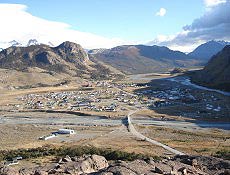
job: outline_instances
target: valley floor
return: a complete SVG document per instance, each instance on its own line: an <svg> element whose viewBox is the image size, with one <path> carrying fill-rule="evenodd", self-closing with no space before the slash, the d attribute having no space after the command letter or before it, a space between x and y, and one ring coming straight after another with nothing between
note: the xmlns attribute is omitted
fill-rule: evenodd
<svg viewBox="0 0 230 175"><path fill-rule="evenodd" d="M64 145L72 146L79 145L90 145L103 148L110 148L123 151L147 154L154 156L172 156L173 154L161 147L152 144L136 137L128 131L126 117L131 110L139 110L131 117L135 128L142 134L158 141L187 154L204 155L216 155L218 151L224 151L229 154L230 138L230 130L229 126L230 122L229 97L217 92L212 92L194 88L175 82L167 80L172 75L164 74L151 74L147 75L135 75L116 82L108 81L92 82L92 87L83 87L78 84L64 85L56 87L41 87L26 89L1 89L0 110L0 150L12 150L22 148L34 148L46 145L52 145L58 147ZM76 130L76 134L72 135L59 135L53 138L46 140L39 140L39 137L48 135L56 131L61 128L68 128ZM141 83L140 87L137 83Z"/></svg>

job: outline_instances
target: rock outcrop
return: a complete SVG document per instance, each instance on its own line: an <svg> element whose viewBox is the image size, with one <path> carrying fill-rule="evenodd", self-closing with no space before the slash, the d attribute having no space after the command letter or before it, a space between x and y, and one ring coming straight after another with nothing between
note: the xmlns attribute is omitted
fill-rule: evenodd
<svg viewBox="0 0 230 175"><path fill-rule="evenodd" d="M181 156L177 156L171 159L165 159L158 161L151 158L148 160L136 160L129 162L121 161L119 160L110 162L110 165L108 162L103 156L93 155L85 155L87 156L75 157L71 157L67 156L59 160L58 163L41 167L37 167L32 169L22 168L20 170L16 170L12 167L0 166L0 175L50 175L48 174L57 175L79 175L83 174L108 175L139 175L143 174L150 175L229 175L230 171L230 161L220 159L211 157L193 156L189 156L185 155Z"/></svg>

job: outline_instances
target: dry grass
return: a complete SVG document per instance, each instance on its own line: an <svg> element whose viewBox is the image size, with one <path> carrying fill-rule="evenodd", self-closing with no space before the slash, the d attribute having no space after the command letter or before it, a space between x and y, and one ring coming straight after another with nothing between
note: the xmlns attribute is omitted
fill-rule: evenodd
<svg viewBox="0 0 230 175"><path fill-rule="evenodd" d="M222 132L221 130L214 130L203 132L191 132L172 129L153 126L139 126L138 129L140 132L149 137L179 150L186 153L190 154L199 155L211 155L215 153L216 151L224 149L229 149L230 142L229 133Z"/></svg>
<svg viewBox="0 0 230 175"><path fill-rule="evenodd" d="M188 119L190 120L192 119L180 116L176 116L164 114L160 114L154 111L154 110L147 109L143 109L141 110L140 110L133 115L135 119L136 118L147 118L145 117L150 118L161 119L163 117L164 119L168 119L175 120L183 121Z"/></svg>
<svg viewBox="0 0 230 175"><path fill-rule="evenodd" d="M30 125L1 125L0 132L0 150L6 150L22 148L28 148L40 146L44 145L45 143L38 140L39 137L43 135L46 135L53 131L51 128L42 126Z"/></svg>
<svg viewBox="0 0 230 175"><path fill-rule="evenodd" d="M60 82L65 79L71 79L71 77L69 75L65 74L59 74L55 73L54 75L47 73L47 71L37 68L33 68L33 70L29 70L28 72L24 72L13 70L4 69L0 69L0 89L3 88L7 88L20 86L33 85L40 83L49 85L56 84Z"/></svg>
<svg viewBox="0 0 230 175"><path fill-rule="evenodd" d="M123 151L132 153L133 152L142 154L146 154L154 156L162 156L169 153L162 148L154 145L145 141L138 139L130 133L128 132L126 127L124 126L123 126L118 130L117 130L114 132L107 134L102 137L98 137L98 138L81 142L80 144L87 145L91 145L97 147L106 148L110 148Z"/></svg>

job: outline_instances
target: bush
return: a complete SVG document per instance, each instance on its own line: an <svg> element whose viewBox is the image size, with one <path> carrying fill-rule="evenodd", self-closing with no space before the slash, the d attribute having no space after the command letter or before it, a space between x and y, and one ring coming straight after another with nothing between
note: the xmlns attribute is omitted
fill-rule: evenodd
<svg viewBox="0 0 230 175"><path fill-rule="evenodd" d="M40 157L49 156L53 156L62 157L68 155L72 157L77 156L81 156L85 154L91 154L89 155L95 154L103 156L108 160L118 160L131 161L137 159L148 159L147 155L131 153L126 152L122 151L109 149L93 147L94 146L83 146L65 147L61 147L57 148L48 146L43 147L27 149L22 149L7 151L0 151L0 160L8 160L13 158L19 156L23 157L23 159L37 158Z"/></svg>
<svg viewBox="0 0 230 175"><path fill-rule="evenodd" d="M228 150L222 149L224 150L217 151L214 156L220 158L228 160L230 160L230 150Z"/></svg>

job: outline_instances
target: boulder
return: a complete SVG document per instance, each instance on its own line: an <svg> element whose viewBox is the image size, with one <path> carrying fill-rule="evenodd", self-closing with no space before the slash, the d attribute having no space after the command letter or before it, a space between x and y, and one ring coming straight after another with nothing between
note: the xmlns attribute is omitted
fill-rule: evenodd
<svg viewBox="0 0 230 175"><path fill-rule="evenodd" d="M154 172L156 173L163 174L170 174L172 170L172 167L170 165L162 163L158 162L160 163L155 163L155 168Z"/></svg>
<svg viewBox="0 0 230 175"><path fill-rule="evenodd" d="M48 172L41 170L35 170L34 175L48 175Z"/></svg>
<svg viewBox="0 0 230 175"><path fill-rule="evenodd" d="M103 156L94 155L87 157L83 162L82 160L81 167L80 165L82 171L85 173L89 173L96 172L99 170L106 168L109 166L107 161Z"/></svg>
<svg viewBox="0 0 230 175"><path fill-rule="evenodd" d="M19 172L12 168L8 166L2 166L0 169L0 175L19 175Z"/></svg>
<svg viewBox="0 0 230 175"><path fill-rule="evenodd" d="M42 167L26 168L21 168L18 172L14 167L2 165L0 165L0 175L46 175L50 174L55 175L63 175L67 174L72 175L94 174L101 175L138 175L142 174L155 175L219 175L230 175L230 165L229 161L209 157L199 156L187 156L177 157L171 160L164 159L160 161L155 161L152 159L146 161L142 160L136 160L127 162L119 160L117 161L111 161L109 165L105 157L97 155L84 155L84 156L72 158L68 156L64 158L56 164L48 164Z"/></svg>
<svg viewBox="0 0 230 175"><path fill-rule="evenodd" d="M137 173L136 173L130 169L129 169L126 167L121 166L117 165L119 166L113 166L107 169L106 172L109 172L116 175L137 175ZM102 173L99 174L102 175Z"/></svg>
<svg viewBox="0 0 230 175"><path fill-rule="evenodd" d="M21 168L19 171L19 174L22 175L29 175L33 174L33 170L25 168Z"/></svg>
<svg viewBox="0 0 230 175"><path fill-rule="evenodd" d="M61 160L64 162L71 162L73 160L67 155L66 157Z"/></svg>

